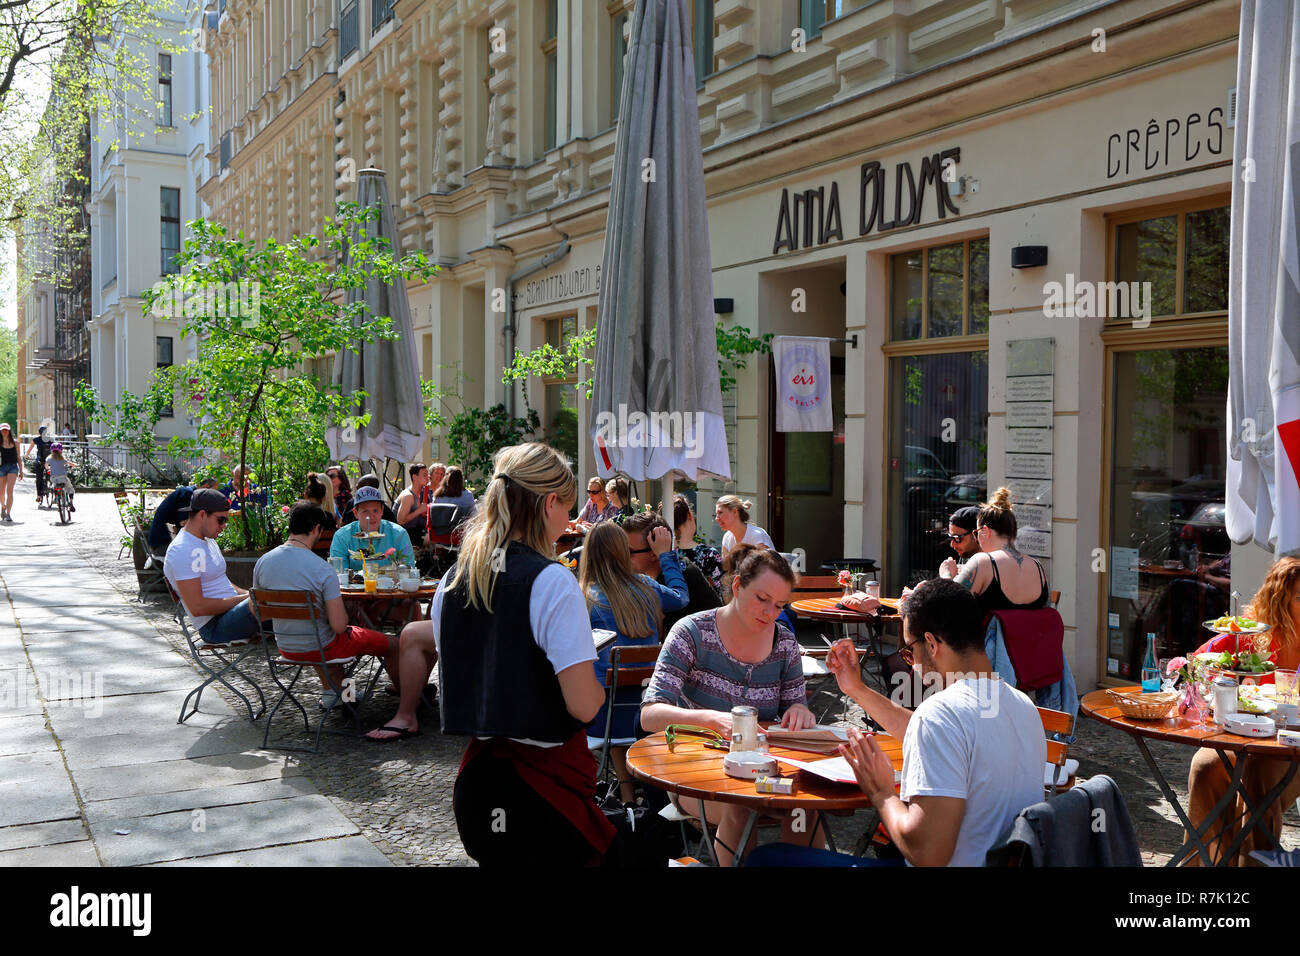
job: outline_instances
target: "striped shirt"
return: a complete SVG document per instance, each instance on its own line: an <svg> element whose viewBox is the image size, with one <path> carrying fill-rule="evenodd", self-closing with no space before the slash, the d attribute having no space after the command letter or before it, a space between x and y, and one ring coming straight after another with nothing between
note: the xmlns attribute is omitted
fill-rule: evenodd
<svg viewBox="0 0 1300 956"><path fill-rule="evenodd" d="M755 706L762 721L776 721L791 705L805 703L804 680L798 645L791 631L778 622L772 650L762 662L752 664L739 661L729 654L718 635L716 622L717 608L690 615L673 626L665 642L642 700L642 706L657 702L685 708L728 712L737 704ZM697 631L693 633L687 622L693 622Z"/></svg>

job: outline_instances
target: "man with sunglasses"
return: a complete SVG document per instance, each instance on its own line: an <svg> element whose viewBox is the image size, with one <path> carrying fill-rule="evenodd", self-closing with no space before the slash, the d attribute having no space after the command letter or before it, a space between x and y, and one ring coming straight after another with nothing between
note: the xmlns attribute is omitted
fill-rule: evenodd
<svg viewBox="0 0 1300 956"><path fill-rule="evenodd" d="M168 548L164 563L164 575L181 599L185 610L205 643L220 644L251 637L259 632L260 626L249 607L246 590L234 586L226 574L226 562L215 540L229 520L231 505L225 495L216 489L200 488L191 497L188 509L181 509L180 516L188 518Z"/></svg>
<svg viewBox="0 0 1300 956"><path fill-rule="evenodd" d="M939 577L945 579L953 579L963 563L981 550L977 540L976 531L979 508L974 506L960 508L950 516L947 533L948 542L957 555L955 559L950 556L943 561L939 570Z"/></svg>
<svg viewBox="0 0 1300 956"><path fill-rule="evenodd" d="M927 686L935 687L912 713L863 685L853 642L843 639L833 647L827 661L841 688L884 730L904 743L901 791L895 795L893 765L872 737L851 729L848 743L840 747L864 793L870 797L892 841L911 865L982 866L986 853L1023 808L1042 800L1046 748L1044 727L1033 701L995 675L984 649L984 633L975 599L965 587L952 581L930 580L920 584L901 605L903 661L918 670Z"/></svg>

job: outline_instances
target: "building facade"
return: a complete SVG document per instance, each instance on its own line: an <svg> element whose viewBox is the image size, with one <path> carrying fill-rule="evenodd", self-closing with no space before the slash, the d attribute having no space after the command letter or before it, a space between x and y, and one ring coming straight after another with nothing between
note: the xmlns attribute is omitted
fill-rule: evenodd
<svg viewBox="0 0 1300 956"><path fill-rule="evenodd" d="M209 120L208 69L202 48L177 53L172 45L193 47L206 14L198 0L179 0L170 16L162 18L164 50L151 45L135 51L155 74L147 101L142 92L111 111L96 111L90 120L92 129L89 210L93 238L91 320L88 331L89 378L107 402L115 402L124 388L143 395L158 367L180 363L193 354L193 345L180 337L180 323L173 316L146 313L144 294L164 277L180 270L175 258L182 248L186 222L207 215L196 191L206 169ZM193 424L182 407L176 407L158 423L157 436L193 436Z"/></svg>
<svg viewBox="0 0 1300 956"><path fill-rule="evenodd" d="M1145 632L1156 632L1164 656L1200 643L1198 621L1217 613L1230 586L1253 592L1267 557L1255 547L1229 548L1222 527L1227 348L1227 243L1239 2L1230 0L1000 0L695 2L692 9L715 297L733 303L720 320L755 332L830 338L834 432L786 434L773 430L780 390L772 361L749 361L727 401L734 434L734 482L697 489L701 516L724 489L754 500L754 517L786 552L803 548L810 569L844 555L876 558L887 594L934 573L944 556L946 514L1004 484L1014 490L1024 549L1045 562L1067 626L1066 647L1080 686L1131 679ZM508 344L527 350L594 324L629 2L592 0L400 0L396 3L229 2L209 36L215 106L204 196L217 219L258 236L315 230L336 200L355 198L355 170L375 165L387 171L404 249L423 248L443 270L410 290L421 370L480 406L507 399L501 376ZM574 455L580 475L593 474L586 403L571 380L527 384L551 440Z"/></svg>

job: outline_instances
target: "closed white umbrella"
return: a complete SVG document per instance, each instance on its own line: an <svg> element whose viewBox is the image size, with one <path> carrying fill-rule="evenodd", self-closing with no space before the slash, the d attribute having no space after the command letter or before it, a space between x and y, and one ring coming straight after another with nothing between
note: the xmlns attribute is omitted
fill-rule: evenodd
<svg viewBox="0 0 1300 956"><path fill-rule="evenodd" d="M1243 0L1239 44L1232 208L1229 306L1230 360L1226 518L1229 535L1237 544L1254 540L1282 555L1300 553L1300 328L1300 242L1296 204L1300 196L1300 14L1291 2Z"/></svg>
<svg viewBox="0 0 1300 956"><path fill-rule="evenodd" d="M604 477L619 472L638 480L667 479L663 507L671 515L671 478L730 477L729 456L722 413L712 295L711 268L688 0L658 0L636 4L622 89L603 258L593 390L592 437L598 469Z"/></svg>
<svg viewBox="0 0 1300 956"><path fill-rule="evenodd" d="M417 457L425 437L419 370L416 361L412 321L404 282L400 277L390 285L377 276L370 278L363 289L349 289L346 296L349 304L364 300L366 309L359 322L370 322L376 317L391 317L391 328L399 337L363 343L359 352L345 350L336 356L333 379L344 395L366 392L361 411L370 413L370 423L355 429L332 426L326 429L326 441L333 459L413 461ZM358 203L365 209L377 204L381 214L366 223L366 238L387 238L394 256L400 249L383 171L365 168L358 173Z"/></svg>

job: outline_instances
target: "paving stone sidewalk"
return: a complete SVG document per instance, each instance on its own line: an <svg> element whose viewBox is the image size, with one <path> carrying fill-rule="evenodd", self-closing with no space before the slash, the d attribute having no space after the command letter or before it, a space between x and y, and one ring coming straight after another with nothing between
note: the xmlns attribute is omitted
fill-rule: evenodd
<svg viewBox="0 0 1300 956"><path fill-rule="evenodd" d="M45 670L58 676L18 698L16 709L0 698L0 779L23 773L16 796L0 808L0 862L246 864L313 862L327 864L472 865L461 847L451 810L451 793L464 741L438 734L436 715L422 714L424 733L397 744L379 745L348 737L325 737L319 755L261 751L261 729L236 716L239 700L205 691L201 712L181 726L175 722L182 697L198 680L166 600L140 603L130 554L117 558L122 529L111 494L79 494L73 523L58 527L56 514L35 510L29 481L17 492L15 524L0 526L0 575L12 605L0 605L0 690L11 672L29 682ZM1122 788L1147 864L1161 864L1182 841L1182 830L1129 737L1085 719L1071 752L1084 776L1107 772ZM1151 751L1184 801L1190 749L1153 743ZM832 678L819 681L814 711L858 725L862 714L838 705ZM832 819L832 833L841 849L853 848L871 824L872 814ZM378 727L395 711L395 700L381 693L361 710L367 727ZM1282 842L1289 848L1300 847L1300 821L1289 807ZM88 706L78 681L103 680L102 703ZM287 713L274 732L293 732ZM207 830L194 832L196 819L203 819Z"/></svg>

